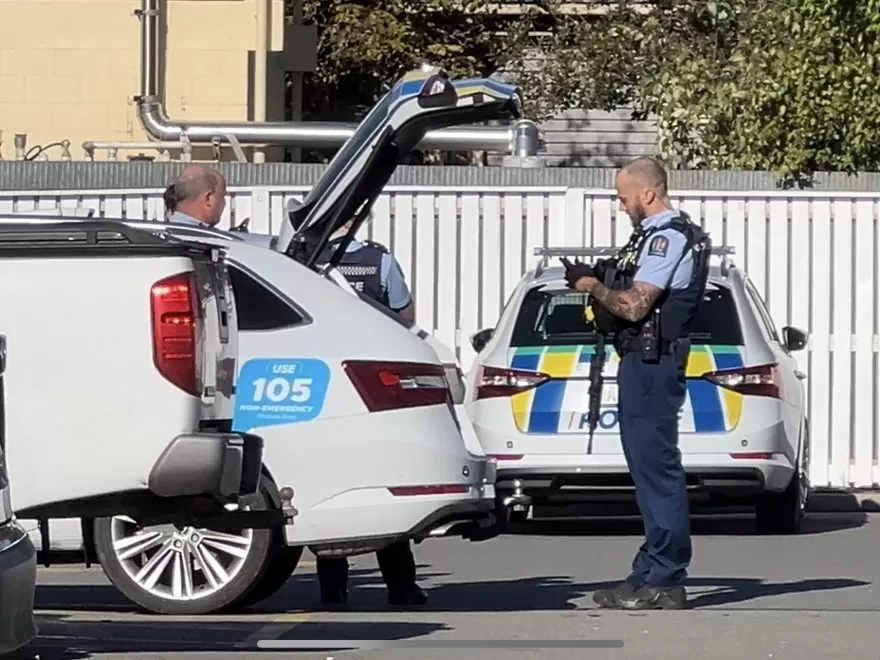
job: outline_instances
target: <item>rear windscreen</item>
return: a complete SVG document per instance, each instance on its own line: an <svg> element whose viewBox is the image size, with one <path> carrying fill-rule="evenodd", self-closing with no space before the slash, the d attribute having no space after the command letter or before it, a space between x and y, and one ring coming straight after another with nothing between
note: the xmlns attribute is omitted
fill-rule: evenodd
<svg viewBox="0 0 880 660"><path fill-rule="evenodd" d="M587 294L566 289L534 288L527 293L516 321L511 342L511 347L528 346L573 345L595 343L596 337L592 323L585 319L584 310L587 300ZM731 293L727 288L709 282L701 307L694 321L690 336L693 343L738 346L743 344L739 320Z"/></svg>

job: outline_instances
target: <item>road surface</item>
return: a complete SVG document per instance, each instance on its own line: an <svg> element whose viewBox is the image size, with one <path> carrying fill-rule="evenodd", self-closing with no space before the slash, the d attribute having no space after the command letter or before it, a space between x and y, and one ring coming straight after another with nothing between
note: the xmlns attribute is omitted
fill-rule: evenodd
<svg viewBox="0 0 880 660"><path fill-rule="evenodd" d="M430 606L418 612L397 612L386 609L384 589L372 556L354 558L349 612L324 613L314 608L317 592L311 555L280 593L247 613L206 617L165 617L140 614L109 586L99 569L68 565L41 569L37 597L42 637L28 652L44 660L94 658L123 660L134 654L150 660L242 657L388 660L470 658L477 660L591 658L602 660L685 660L709 657L713 660L808 660L819 659L876 660L880 655L880 591L873 586L880 578L880 514L810 514L806 533L798 537L763 537L752 534L749 520L716 519L695 521L695 555L691 572L691 611L632 613L595 610L590 593L622 578L641 539L637 521L540 522L526 526L517 533L474 545L455 539L432 540L415 547L424 586L430 590ZM370 650L319 649L269 652L258 649L258 641L342 640L403 640L437 647ZM595 648L510 650L510 643L538 643L543 639L558 643L614 642L623 648ZM494 648L464 649L439 647L443 641L481 640Z"/></svg>

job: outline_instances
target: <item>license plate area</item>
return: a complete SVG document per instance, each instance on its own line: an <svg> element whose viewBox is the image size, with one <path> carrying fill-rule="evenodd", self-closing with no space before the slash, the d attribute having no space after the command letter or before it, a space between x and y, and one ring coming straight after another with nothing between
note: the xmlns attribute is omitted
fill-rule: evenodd
<svg viewBox="0 0 880 660"><path fill-rule="evenodd" d="M615 380L605 380L602 389L598 423L595 430L596 434L618 432L618 418L617 411L619 399L619 386ZM589 409L589 381L585 381L585 388L576 408L567 412L568 422L563 428L562 433L568 433L581 434L588 433L589 429L588 413Z"/></svg>

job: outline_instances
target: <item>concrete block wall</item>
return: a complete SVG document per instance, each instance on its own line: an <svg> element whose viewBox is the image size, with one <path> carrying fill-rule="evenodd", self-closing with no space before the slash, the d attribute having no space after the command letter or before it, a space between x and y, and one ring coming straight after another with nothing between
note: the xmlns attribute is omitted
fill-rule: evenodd
<svg viewBox="0 0 880 660"><path fill-rule="evenodd" d="M84 140L146 140L131 98L139 93L140 51L140 23L134 12L141 4L136 0L0 0L0 157L11 160L15 155L13 140L14 133L28 134L28 147L68 139L71 143L71 154L77 161L85 158L81 145ZM256 46L255 0L165 0L167 7L164 66L165 97L169 116L176 120L248 120L248 52ZM277 51L283 48L283 0L271 0L270 48ZM50 159L58 159L60 150L52 149Z"/></svg>

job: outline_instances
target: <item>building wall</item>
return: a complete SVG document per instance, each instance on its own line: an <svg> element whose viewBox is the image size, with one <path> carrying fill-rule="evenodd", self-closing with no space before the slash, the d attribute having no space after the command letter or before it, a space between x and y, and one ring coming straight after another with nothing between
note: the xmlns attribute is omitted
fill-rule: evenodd
<svg viewBox="0 0 880 660"><path fill-rule="evenodd" d="M140 4L137 0L0 0L0 157L14 159L13 134L26 132L28 148L66 139L71 141L71 154L77 161L85 158L81 145L84 140L146 141L131 98L139 93L140 53L140 20L133 14ZM168 114L174 120L248 120L248 52L256 46L255 0L163 0L167 15L164 66L160 68L160 81L164 79ZM271 0L270 49L281 50L283 38L283 0ZM61 156L59 149L49 152L53 161ZM120 158L137 152L120 152Z"/></svg>
<svg viewBox="0 0 880 660"><path fill-rule="evenodd" d="M569 110L543 123L541 127L546 144L544 156L548 166L581 167L618 167L639 156L653 155L657 139L657 131L653 118L644 121L631 119L631 110L623 108L610 112L595 110Z"/></svg>

